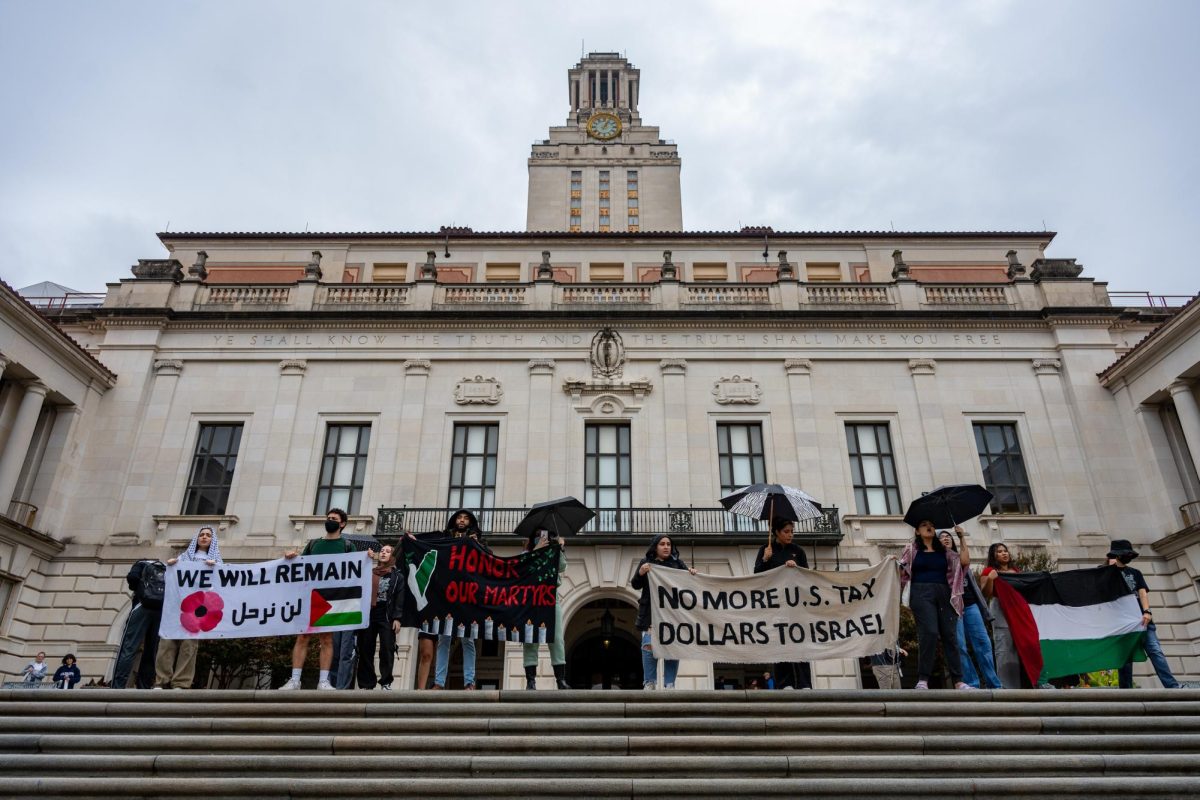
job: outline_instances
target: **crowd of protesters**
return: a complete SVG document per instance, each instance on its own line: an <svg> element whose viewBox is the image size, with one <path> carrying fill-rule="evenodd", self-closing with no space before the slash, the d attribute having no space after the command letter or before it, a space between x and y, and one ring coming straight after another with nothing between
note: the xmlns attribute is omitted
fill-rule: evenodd
<svg viewBox="0 0 1200 800"><path fill-rule="evenodd" d="M932 522L921 521L897 561L917 630L916 689L930 689L937 666L939 646L947 678L956 689L1009 689L1022 687L1022 668L1009 626L993 589L1000 576L1017 572L1015 556L1004 542L991 544L978 577L972 569L969 543L962 527L938 531ZM391 690L397 637L404 625L406 573L392 544L372 547L371 608L366 625L358 630L318 634L318 689L358 688ZM195 680L197 641L158 640L162 606L162 562L145 560L135 563L126 578L133 597L111 684L116 689L128 686L136 657L140 656L133 678L137 688L189 688ZM675 688L680 662L655 656L650 616L649 572L654 569L696 570L683 561L670 535L655 535L633 574L629 585L640 594L635 626L641 639L642 688ZM450 659L456 640L463 656L463 689L476 689L476 643L473 639L418 632L417 688L431 684L434 690L447 688ZM1172 675L1156 636L1148 589L1142 573L1128 564L1139 555L1125 540L1115 540L1106 561L1121 572L1144 612L1144 650L1164 688L1181 686ZM769 539L756 553L753 573L809 567L806 553L794 540L794 522L778 518L771 520ZM358 547L343 535L348 515L335 507L325 515L325 535L284 554L285 558L354 552ZM746 681L749 689L811 689L813 684L810 664L783 662ZM870 668L881 690L901 687L903 662L910 654L898 644L870 658ZM200 562L210 567L222 563L215 529L202 526L183 553L165 563ZM487 550L476 516L462 508L451 514L444 529L435 535L471 539ZM300 634L293 645L291 675L280 689L299 689L311 635ZM565 542L543 530L526 537L525 553L558 543L560 580L566 567ZM556 688L569 688L562 636L548 643ZM528 690L537 688L538 644L525 643L522 658ZM81 680L73 654L66 655L52 680L68 689ZM24 681L41 682L50 672L43 651L21 672ZM1132 687L1132 662L1119 670L1119 686ZM556 630L564 630L561 612L556 603Z"/></svg>

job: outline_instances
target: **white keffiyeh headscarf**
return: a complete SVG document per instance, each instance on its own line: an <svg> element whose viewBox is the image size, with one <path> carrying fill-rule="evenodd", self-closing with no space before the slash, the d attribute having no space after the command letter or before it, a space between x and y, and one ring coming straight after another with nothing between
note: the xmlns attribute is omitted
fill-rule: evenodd
<svg viewBox="0 0 1200 800"><path fill-rule="evenodd" d="M202 526L192 538L186 551L180 556L179 560L186 561L204 561L211 560L219 563L223 563L219 549L217 535L215 529L209 526ZM207 529L211 532L212 537L207 554L197 553L197 541L200 532Z"/></svg>

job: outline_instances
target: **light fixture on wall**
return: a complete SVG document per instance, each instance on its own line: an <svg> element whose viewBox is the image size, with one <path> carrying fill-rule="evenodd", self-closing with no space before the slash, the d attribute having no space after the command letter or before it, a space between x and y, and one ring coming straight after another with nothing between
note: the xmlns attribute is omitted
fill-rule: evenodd
<svg viewBox="0 0 1200 800"><path fill-rule="evenodd" d="M615 630L615 618L610 609L606 607L604 613L600 619L600 630L603 641L603 645L606 650L610 647L612 638Z"/></svg>

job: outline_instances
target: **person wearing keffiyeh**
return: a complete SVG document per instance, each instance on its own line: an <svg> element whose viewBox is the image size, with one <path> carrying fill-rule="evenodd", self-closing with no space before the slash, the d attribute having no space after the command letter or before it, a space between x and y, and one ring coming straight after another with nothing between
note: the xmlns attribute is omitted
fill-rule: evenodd
<svg viewBox="0 0 1200 800"><path fill-rule="evenodd" d="M195 639L181 640L160 639L155 665L156 677L154 689L181 688L191 688L195 674L198 643ZM168 566L181 562L200 562L212 567L222 563L216 533L212 527L204 526L199 529L196 535L192 538L186 551L166 562Z"/></svg>

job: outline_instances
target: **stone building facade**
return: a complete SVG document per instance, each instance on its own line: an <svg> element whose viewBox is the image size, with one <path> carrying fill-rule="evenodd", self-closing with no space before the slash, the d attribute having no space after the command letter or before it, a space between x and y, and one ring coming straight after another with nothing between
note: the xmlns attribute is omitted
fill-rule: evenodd
<svg viewBox="0 0 1200 800"><path fill-rule="evenodd" d="M817 567L835 569L872 564L910 539L902 508L920 493L943 483L982 482L996 490L997 505L966 527L977 560L992 541L1052 554L1063 568L1099 563L1112 537L1133 539L1154 590L1158 631L1177 674L1196 678L1199 617L1195 458L1200 446L1195 380L1200 362L1195 305L1181 313L1120 307L1071 260L1046 257L1053 233L819 233L750 229L720 233L570 230L532 220L539 196L531 160L531 232L321 233L161 233L168 258L140 261L95 307L63 309L51 324L5 294L0 483L18 503L0 523L0 670L11 675L33 649L76 652L86 676L108 675L129 603L122 576L137 557L171 555L204 523L217 526L226 560L262 561L319 534L326 506L348 506L354 531L385 536L437 527L459 505L478 510L498 553L516 552L512 527L528 504L569 494L602 511L591 529L571 538L561 595L574 685L633 681L638 666L630 578L653 532L672 532L686 560L712 575L747 574L764 534L717 510L717 498L734 486L762 479L800 486L831 509L798 536ZM521 686L520 653L483 650L480 683ZM859 665L840 661L816 664L818 687L860 686ZM684 662L680 686L707 687L738 669ZM623 90L606 98L635 120L638 77L615 60ZM30 431L35 377L56 413L40 438ZM398 682L413 685L415 644L407 634L400 639ZM587 58L571 74L572 103L581 107L575 86L594 66ZM37 516L17 519L22 502L38 506Z"/></svg>

